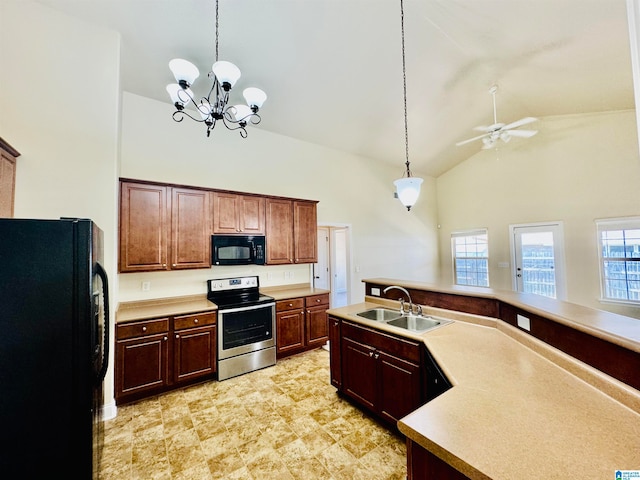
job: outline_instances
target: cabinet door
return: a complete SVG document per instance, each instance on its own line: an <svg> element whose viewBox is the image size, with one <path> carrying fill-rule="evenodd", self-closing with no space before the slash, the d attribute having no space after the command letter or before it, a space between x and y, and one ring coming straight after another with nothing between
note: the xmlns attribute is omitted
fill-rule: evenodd
<svg viewBox="0 0 640 480"><path fill-rule="evenodd" d="M289 352L302 349L304 346L304 310L297 310L293 311L276 312L276 338L277 348L276 350L277 356L283 356Z"/></svg>
<svg viewBox="0 0 640 480"><path fill-rule="evenodd" d="M293 211L292 202L289 200L273 199L269 198L266 201L266 247L267 253L266 260L268 264L288 264L293 263Z"/></svg>
<svg viewBox="0 0 640 480"><path fill-rule="evenodd" d="M376 407L377 393L377 361L374 357L374 350L368 346L357 342L347 337L343 337L341 345L341 356L343 364L342 376L343 388L343 393L351 397L370 410L375 411Z"/></svg>
<svg viewBox="0 0 640 480"><path fill-rule="evenodd" d="M210 264L210 214L209 193L205 191L177 188L172 188L171 216L172 220L171 269L209 268Z"/></svg>
<svg viewBox="0 0 640 480"><path fill-rule="evenodd" d="M265 198L256 196L240 196L241 199L239 209L239 226L242 233L249 235L265 235Z"/></svg>
<svg viewBox="0 0 640 480"><path fill-rule="evenodd" d="M306 315L306 345L310 348L318 347L324 345L328 339L329 332L328 321L328 316L326 312L327 306L322 306L307 308Z"/></svg>
<svg viewBox="0 0 640 480"><path fill-rule="evenodd" d="M116 398L151 391L165 387L168 383L168 341L167 334L159 334L125 340L116 341Z"/></svg>
<svg viewBox="0 0 640 480"><path fill-rule="evenodd" d="M294 244L295 248L294 263L315 263L318 261L317 254L317 223L316 202L293 201L294 217Z"/></svg>
<svg viewBox="0 0 640 480"><path fill-rule="evenodd" d="M240 232L238 217L239 217L238 198L239 196L235 194L219 192L213 192L213 234L236 234Z"/></svg>
<svg viewBox="0 0 640 480"><path fill-rule="evenodd" d="M168 211L168 187L124 182L121 184L120 223L120 256L119 260L120 272L163 270L168 270L168 240L170 227Z"/></svg>
<svg viewBox="0 0 640 480"><path fill-rule="evenodd" d="M379 373L380 377L379 388L379 413L386 419L394 423L421 405L420 374L420 367L415 364L390 355L382 351L376 351L374 356L379 362Z"/></svg>
<svg viewBox="0 0 640 480"><path fill-rule="evenodd" d="M179 382L184 381L213 374L216 370L216 326L206 326L176 331L174 341L174 381Z"/></svg>
<svg viewBox="0 0 640 480"><path fill-rule="evenodd" d="M340 390L342 386L341 365L341 320L334 317L329 317L329 331L330 353L330 368L331 384Z"/></svg>

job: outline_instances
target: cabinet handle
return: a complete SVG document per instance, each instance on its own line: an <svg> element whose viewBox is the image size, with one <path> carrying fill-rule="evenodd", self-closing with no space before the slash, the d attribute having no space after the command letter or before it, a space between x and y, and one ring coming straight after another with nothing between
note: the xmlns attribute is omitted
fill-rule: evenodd
<svg viewBox="0 0 640 480"><path fill-rule="evenodd" d="M377 353L375 353L374 356L375 359L378 359L379 358L379 354Z"/></svg>
<svg viewBox="0 0 640 480"><path fill-rule="evenodd" d="M337 321L334 321L334 326L337 326L335 327L339 326L339 321L335 320Z"/></svg>
<svg viewBox="0 0 640 480"><path fill-rule="evenodd" d="M146 332L147 331L147 327L145 326L143 326L142 329L143 332Z"/></svg>
<svg viewBox="0 0 640 480"><path fill-rule="evenodd" d="M370 351L369 354L370 357L373 357L374 353L373 351Z"/></svg>

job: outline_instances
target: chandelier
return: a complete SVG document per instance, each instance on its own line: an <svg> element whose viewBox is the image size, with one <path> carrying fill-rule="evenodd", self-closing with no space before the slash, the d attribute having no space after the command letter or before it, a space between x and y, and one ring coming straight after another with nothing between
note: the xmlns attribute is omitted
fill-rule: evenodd
<svg viewBox="0 0 640 480"><path fill-rule="evenodd" d="M229 95L232 88L241 76L241 72L237 66L230 62L218 60L219 38L219 15L218 0L216 0L215 35L215 62L207 76L214 81L207 96L197 101L191 88L200 73L197 67L189 61L181 59L174 59L169 62L169 67L178 83L168 84L166 88L176 109L173 115L174 121L181 122L186 116L207 126L207 138L219 120L230 130L238 130L243 139L247 137L246 127L249 123L254 124L260 123L261 117L257 114L267 97L263 91L254 87L246 88L243 93L246 104L229 105ZM197 112L195 117L184 108L188 106L194 106Z"/></svg>
<svg viewBox="0 0 640 480"><path fill-rule="evenodd" d="M423 178L413 177L410 170L408 139L407 102L406 70L405 51L404 18L403 0L400 0L401 20L402 56L403 85L404 99L404 118L405 140L405 161L406 170L403 174L403 177L393 182L396 188L397 197L409 212L411 208L416 202L420 193L420 187L423 182Z"/></svg>

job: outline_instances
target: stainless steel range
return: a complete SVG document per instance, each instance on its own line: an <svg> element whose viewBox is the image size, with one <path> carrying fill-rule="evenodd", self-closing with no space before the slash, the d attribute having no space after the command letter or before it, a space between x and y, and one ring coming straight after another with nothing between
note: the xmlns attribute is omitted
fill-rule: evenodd
<svg viewBox="0 0 640 480"><path fill-rule="evenodd" d="M257 276L208 280L208 299L218 306L218 379L223 380L266 367L274 365L276 361L275 336L275 303L274 298L259 293L259 280Z"/></svg>

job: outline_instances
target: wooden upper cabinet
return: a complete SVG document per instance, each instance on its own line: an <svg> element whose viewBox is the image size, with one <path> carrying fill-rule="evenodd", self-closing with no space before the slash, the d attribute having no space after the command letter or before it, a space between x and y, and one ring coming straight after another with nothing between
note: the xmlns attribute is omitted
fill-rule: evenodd
<svg viewBox="0 0 640 480"><path fill-rule="evenodd" d="M125 182L121 182L120 214L120 253L119 264L121 272L168 270L168 242L170 226L169 215L170 210L168 193L169 187L154 185Z"/></svg>
<svg viewBox="0 0 640 480"><path fill-rule="evenodd" d="M208 268L210 264L210 210L209 195L207 191L131 182L121 182L120 222L120 272L150 271L195 268Z"/></svg>
<svg viewBox="0 0 640 480"><path fill-rule="evenodd" d="M21 154L0 137L0 218L11 218L14 214L15 174L16 176L16 160Z"/></svg>
<svg viewBox="0 0 640 480"><path fill-rule="evenodd" d="M301 201L293 201L294 223L294 244L295 248L294 263L316 263L318 258L317 253L317 210L315 202Z"/></svg>
<svg viewBox="0 0 640 480"><path fill-rule="evenodd" d="M266 248L267 252L266 259L267 264L288 264L293 263L294 250L293 219L293 208L292 201L284 199L267 198L266 203Z"/></svg>
<svg viewBox="0 0 640 480"><path fill-rule="evenodd" d="M211 245L209 229L210 197L207 191L178 188L172 188L171 216L172 220L171 269L208 268L210 265L210 251Z"/></svg>
<svg viewBox="0 0 640 480"><path fill-rule="evenodd" d="M213 192L213 234L230 234L265 235L265 197L219 192Z"/></svg>

